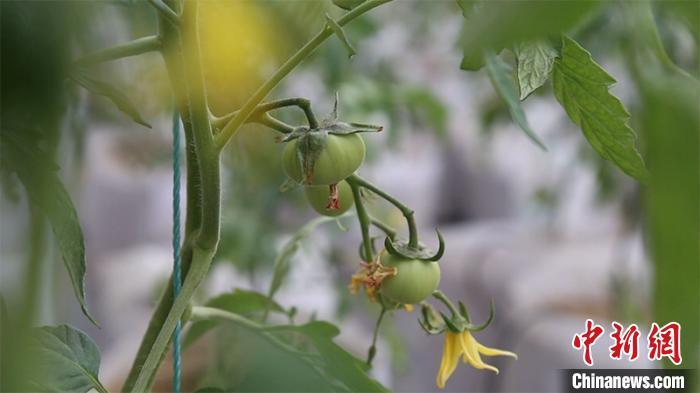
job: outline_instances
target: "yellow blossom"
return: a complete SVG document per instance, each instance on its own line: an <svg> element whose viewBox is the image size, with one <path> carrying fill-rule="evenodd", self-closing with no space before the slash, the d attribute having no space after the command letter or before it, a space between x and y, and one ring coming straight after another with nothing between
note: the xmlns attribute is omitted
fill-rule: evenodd
<svg viewBox="0 0 700 393"><path fill-rule="evenodd" d="M444 350L440 367L436 379L436 383L439 388L444 388L447 380L452 374L456 368L461 355L464 362L469 364L478 369L487 369L498 373L498 369L495 367L482 362L481 355L490 356L509 356L517 359L517 355L511 352L487 347L477 342L468 329L456 334L448 329L445 333Z"/></svg>

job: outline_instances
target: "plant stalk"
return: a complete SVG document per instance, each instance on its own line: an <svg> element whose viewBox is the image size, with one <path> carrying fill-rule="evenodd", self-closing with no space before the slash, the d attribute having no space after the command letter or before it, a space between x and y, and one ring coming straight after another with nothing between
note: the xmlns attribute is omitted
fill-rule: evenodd
<svg viewBox="0 0 700 393"><path fill-rule="evenodd" d="M160 40L158 36L150 36L136 39L132 41L113 47L97 51L86 55L74 62L74 66L82 67L133 56L160 50L161 46Z"/></svg>
<svg viewBox="0 0 700 393"><path fill-rule="evenodd" d="M357 175L355 173L346 179L350 184L354 183L373 192L393 205L400 210L406 219L409 231L409 247L418 248L418 234L417 227L414 216L414 211L389 194L380 189L376 186L363 179Z"/></svg>
<svg viewBox="0 0 700 393"><path fill-rule="evenodd" d="M373 248L369 230L371 223L371 221L362 200L359 184L354 181L350 178L346 179L351 188L359 222L361 229L362 239L362 243L364 251L363 259L367 262L372 262L374 258Z"/></svg>
<svg viewBox="0 0 700 393"><path fill-rule="evenodd" d="M284 63L248 100L233 119L223 128L221 133L216 137L216 144L220 150L225 146L238 129L245 123L256 107L270 92L277 84L329 37L334 34L332 29L325 24L321 31ZM366 12L392 0L370 0L363 3L347 13L337 21L338 26L343 26Z"/></svg>

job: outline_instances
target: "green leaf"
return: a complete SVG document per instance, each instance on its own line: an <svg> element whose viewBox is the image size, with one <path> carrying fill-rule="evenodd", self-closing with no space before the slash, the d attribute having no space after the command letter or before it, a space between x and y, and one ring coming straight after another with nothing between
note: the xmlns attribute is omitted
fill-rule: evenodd
<svg viewBox="0 0 700 393"><path fill-rule="evenodd" d="M108 392L98 380L98 374L100 362L100 353L95 343L84 333L66 325L37 328L29 349L33 360L33 376L31 383L37 390L55 392L85 393L94 388L99 392Z"/></svg>
<svg viewBox="0 0 700 393"><path fill-rule="evenodd" d="M542 39L562 33L575 26L599 6L600 1L590 0L553 1L524 0L481 1L478 7L465 24L462 32L461 43L466 58L470 59L479 58L481 53L498 52L503 48L510 47L520 42Z"/></svg>
<svg viewBox="0 0 700 393"><path fill-rule="evenodd" d="M364 362L352 355L336 344L333 340L340 332L337 327L327 322L321 321L315 321L299 326L289 327L301 333L312 342L314 346L323 358L325 362L324 367L327 373L332 375L348 387L351 391L358 392L387 392L388 390L376 381L368 376L366 372L367 366Z"/></svg>
<svg viewBox="0 0 700 393"><path fill-rule="evenodd" d="M520 100L524 100L528 96L547 81L552 71L555 59L558 55L557 51L550 45L546 42L542 41L527 42L516 45L517 72L520 91Z"/></svg>
<svg viewBox="0 0 700 393"><path fill-rule="evenodd" d="M283 307L266 296L257 292L237 289L232 293L226 293L213 298L208 301L204 306L215 308L242 315L248 315L259 312L271 311L281 313L286 313ZM199 321L192 324L183 342L183 347L186 348L207 332L218 325L219 321Z"/></svg>
<svg viewBox="0 0 700 393"><path fill-rule="evenodd" d="M84 237L75 207L68 192L58 176L58 166L53 162L48 154L38 146L32 144L30 136L33 131L22 129L15 130L3 129L1 134L3 143L0 144L3 167L15 172L27 191L29 202L36 206L37 210L46 216L52 227L54 236L70 278L76 296L84 314L93 324L98 325L94 318L89 313L85 298L85 285L86 263Z"/></svg>
<svg viewBox="0 0 700 393"><path fill-rule="evenodd" d="M206 387L198 389L193 393L225 393L225 390L215 387Z"/></svg>
<svg viewBox="0 0 700 393"><path fill-rule="evenodd" d="M129 116L137 123L149 128L151 127L142 117L134 104L125 94L115 87L106 82L98 80L84 72L76 71L71 75L71 79L92 93L106 97L114 103L121 111Z"/></svg>
<svg viewBox="0 0 700 393"><path fill-rule="evenodd" d="M617 81L592 59L591 54L573 40L564 36L562 40L561 57L555 61L553 73L553 83L555 96L573 122L580 126L585 136L593 148L604 158L613 162L626 173L642 182L646 181L648 174L643 161L635 146L636 134L627 124L630 115L619 99L609 92L609 87Z"/></svg>
<svg viewBox="0 0 700 393"><path fill-rule="evenodd" d="M521 106L516 85L512 73L511 66L499 57L493 54L486 54L485 59L486 69L493 85L507 105L513 120L525 133L533 142L546 151L546 147L539 139L532 130L529 125L525 114Z"/></svg>

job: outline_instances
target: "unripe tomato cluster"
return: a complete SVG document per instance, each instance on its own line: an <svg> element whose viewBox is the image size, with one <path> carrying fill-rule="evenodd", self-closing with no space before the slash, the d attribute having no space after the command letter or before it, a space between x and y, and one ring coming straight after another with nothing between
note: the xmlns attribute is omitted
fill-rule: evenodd
<svg viewBox="0 0 700 393"><path fill-rule="evenodd" d="M358 133L341 134L321 133L310 130L309 134L288 141L284 149L282 159L284 171L289 178L304 186L304 191L307 201L317 213L327 216L338 216L349 210L355 203L352 187L345 179L354 174L363 162L365 155L365 143ZM421 302L428 297L437 289L440 279L440 269L438 263L421 257L412 258L397 254L395 250L388 249L381 252L373 268L367 268L367 285L372 285L388 300L402 304L413 304ZM373 277L374 272L387 270L395 273L387 277Z"/></svg>

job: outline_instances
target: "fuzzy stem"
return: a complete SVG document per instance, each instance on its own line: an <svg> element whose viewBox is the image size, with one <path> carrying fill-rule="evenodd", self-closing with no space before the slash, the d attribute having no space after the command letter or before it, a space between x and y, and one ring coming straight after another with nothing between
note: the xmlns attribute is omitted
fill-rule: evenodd
<svg viewBox="0 0 700 393"><path fill-rule="evenodd" d="M261 122L266 114L270 111L286 107L295 106L303 110L309 124L309 127L313 129L318 127L318 122L311 108L311 104L309 100L302 98L289 98L273 101L272 101L258 105L250 115L246 122ZM237 116L240 111L236 111L220 117L213 117L212 122L213 125L220 128L226 126L231 120Z"/></svg>
<svg viewBox="0 0 700 393"><path fill-rule="evenodd" d="M371 224L379 229L383 232L393 241L396 236L396 231L391 227L387 224L380 220L370 215L369 217L370 219Z"/></svg>
<svg viewBox="0 0 700 393"><path fill-rule="evenodd" d="M123 390L141 392L148 390L157 369L164 356L175 325L180 318L194 292L206 275L218 242L219 232L220 200L219 152L214 148L201 68L198 39L196 32L197 2L186 1L181 35L180 27L174 26L161 18L160 24L164 56L185 128L187 147L188 198L185 237L183 244L183 290L174 303L171 287L165 291L152 318Z"/></svg>
<svg viewBox="0 0 700 393"><path fill-rule="evenodd" d="M346 179L351 188L359 222L361 228L363 249L364 247L364 258L366 262L370 262L374 259L372 243L369 231L371 221L362 200L359 184L355 182L350 178Z"/></svg>
<svg viewBox="0 0 700 393"><path fill-rule="evenodd" d="M149 36L136 39L132 41L109 48L100 50L86 55L74 62L74 66L82 67L133 56L160 50L161 44L159 37L155 36Z"/></svg>
<svg viewBox="0 0 700 393"><path fill-rule="evenodd" d="M150 5L154 7L160 16L162 17L174 26L178 26L180 21L179 16L166 4L161 0L147 0Z"/></svg>
<svg viewBox="0 0 700 393"><path fill-rule="evenodd" d="M376 354L376 344L378 337L378 333L384 316L386 312L386 308L382 306L381 310L376 322L374 330L373 335L372 343L368 351L368 356L366 362L369 367L372 367L372 362Z"/></svg>

